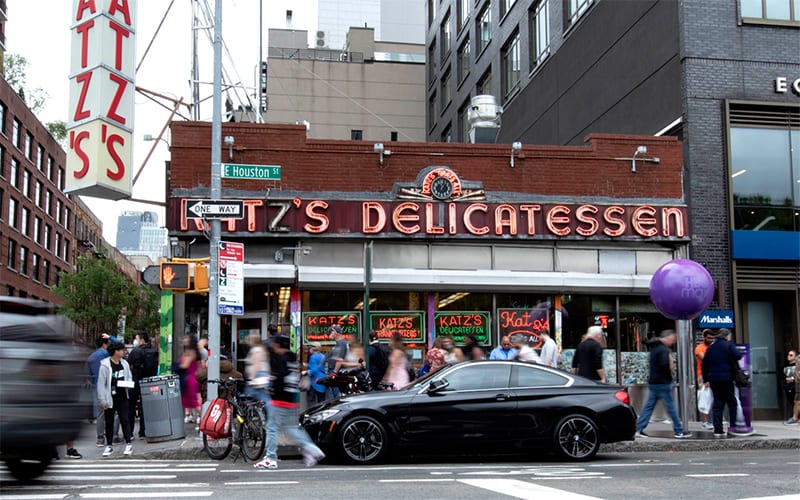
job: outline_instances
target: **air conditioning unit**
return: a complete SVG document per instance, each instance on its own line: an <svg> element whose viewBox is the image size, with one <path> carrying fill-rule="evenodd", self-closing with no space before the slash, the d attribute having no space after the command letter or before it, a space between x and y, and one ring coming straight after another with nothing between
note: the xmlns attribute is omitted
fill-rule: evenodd
<svg viewBox="0 0 800 500"><path fill-rule="evenodd" d="M315 45L316 48L323 48L327 47L327 35L325 31L323 30L317 30L316 32Z"/></svg>

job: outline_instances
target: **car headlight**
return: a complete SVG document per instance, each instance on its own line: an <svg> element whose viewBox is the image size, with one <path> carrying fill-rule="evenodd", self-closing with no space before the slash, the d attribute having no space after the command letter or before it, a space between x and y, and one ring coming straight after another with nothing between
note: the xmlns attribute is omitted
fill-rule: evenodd
<svg viewBox="0 0 800 500"><path fill-rule="evenodd" d="M340 412L342 410L334 409L326 409L307 416L306 419L306 423L311 424L321 423L322 422L328 420Z"/></svg>

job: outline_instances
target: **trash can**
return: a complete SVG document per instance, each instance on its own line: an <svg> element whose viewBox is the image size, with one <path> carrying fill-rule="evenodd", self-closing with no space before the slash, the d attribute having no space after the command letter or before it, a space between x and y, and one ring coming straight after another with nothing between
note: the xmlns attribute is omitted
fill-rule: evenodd
<svg viewBox="0 0 800 500"><path fill-rule="evenodd" d="M181 439L185 437L184 420L184 414L181 402L180 382L177 374L144 378L140 380L140 385L142 405L142 410L144 414L147 442L155 442Z"/></svg>

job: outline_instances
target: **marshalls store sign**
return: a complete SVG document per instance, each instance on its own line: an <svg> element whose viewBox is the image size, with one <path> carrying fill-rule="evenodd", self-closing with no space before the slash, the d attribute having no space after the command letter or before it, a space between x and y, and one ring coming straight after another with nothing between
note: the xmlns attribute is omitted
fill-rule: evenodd
<svg viewBox="0 0 800 500"><path fill-rule="evenodd" d="M136 0L73 0L71 30L70 101L68 135L66 192L74 193L115 200L130 197L131 189L132 142L135 82L135 56Z"/></svg>
<svg viewBox="0 0 800 500"><path fill-rule="evenodd" d="M707 310L701 314L701 315L698 319L698 324L699 328L734 328L733 311L729 310Z"/></svg>

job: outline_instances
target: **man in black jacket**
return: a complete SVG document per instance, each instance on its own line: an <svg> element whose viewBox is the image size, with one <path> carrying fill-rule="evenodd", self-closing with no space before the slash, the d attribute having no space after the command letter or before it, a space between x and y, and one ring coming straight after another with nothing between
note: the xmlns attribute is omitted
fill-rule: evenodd
<svg viewBox="0 0 800 500"><path fill-rule="evenodd" d="M134 340L134 347L128 355L128 361L130 365L135 385L129 392L130 400L128 418L132 432L135 422L136 410L139 409L139 426L138 437L143 440L146 436L145 429L145 421L142 407L140 381L144 378L151 377L157 375L158 359L158 351L151 344L150 339L147 333L143 331L136 332Z"/></svg>
<svg viewBox="0 0 800 500"><path fill-rule="evenodd" d="M262 461L254 464L254 468L263 470L270 469L277 469L278 465L277 449L278 443L278 431L280 430L301 448L305 465L309 467L313 466L325 456L321 449L316 446L303 428L298 425L299 391L298 385L300 377L298 360L295 353L290 350L290 338L278 334L271 343L270 367L272 380L272 399L268 408L266 455Z"/></svg>
<svg viewBox="0 0 800 500"><path fill-rule="evenodd" d="M658 400L662 400L673 423L674 437L679 439L688 437L692 434L684 431L672 395L672 380L673 359L671 355L671 347L675 344L677 336L675 330L665 330L660 333L658 340L653 343L649 354L650 370L648 382L648 398L637 421L636 437L647 437L644 431L648 424L654 408Z"/></svg>
<svg viewBox="0 0 800 500"><path fill-rule="evenodd" d="M715 341L708 347L702 362L702 372L704 384L710 387L714 397L712 409L712 418L715 438L726 438L723 426L723 412L726 404L729 409L729 426L734 428L737 417L737 401L735 391L733 373L734 365L742 357L733 343L729 342L730 330L724 328L719 330Z"/></svg>

